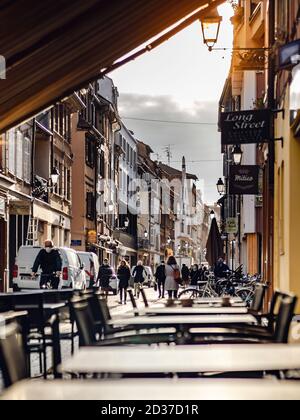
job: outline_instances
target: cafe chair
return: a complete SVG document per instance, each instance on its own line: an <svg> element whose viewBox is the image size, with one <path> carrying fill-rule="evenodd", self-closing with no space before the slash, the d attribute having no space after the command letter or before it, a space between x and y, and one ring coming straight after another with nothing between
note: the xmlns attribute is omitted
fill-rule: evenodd
<svg viewBox="0 0 300 420"><path fill-rule="evenodd" d="M100 338L95 327L93 316L87 299L71 299L70 304L78 327L80 342L80 346L94 346L92 345L102 346L141 345L148 345L162 343L167 343L175 342L175 333L162 333L154 332L152 333L144 332L133 329L126 331L122 331L114 334L104 335L104 337Z"/></svg>
<svg viewBox="0 0 300 420"><path fill-rule="evenodd" d="M220 329L214 333L208 330L204 331L205 330L190 329L191 343L194 344L237 344L248 344L255 343L253 344L268 343L278 343L287 344L288 342L290 326L294 316L294 313L297 302L297 297L293 295L287 295L281 299L279 311L275 325L275 328L273 332L267 331L265 328L265 331L257 332L247 331L247 325L243 331L241 326L239 329L228 328Z"/></svg>
<svg viewBox="0 0 300 420"><path fill-rule="evenodd" d="M20 332L19 327L16 323L12 323L5 326L0 329L0 366L2 373L4 381L4 386L8 387L19 381L24 379L29 378L29 372L25 354L22 336Z"/></svg>

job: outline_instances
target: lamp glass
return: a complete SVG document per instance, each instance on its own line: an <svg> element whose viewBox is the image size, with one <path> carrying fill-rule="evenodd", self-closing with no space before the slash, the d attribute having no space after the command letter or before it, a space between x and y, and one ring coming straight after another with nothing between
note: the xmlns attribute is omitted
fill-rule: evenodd
<svg viewBox="0 0 300 420"><path fill-rule="evenodd" d="M222 22L222 18L218 13L216 9L211 15L206 17L201 20L202 30L204 43L210 48L208 49L212 49L213 47L217 42L219 34L221 22Z"/></svg>
<svg viewBox="0 0 300 420"><path fill-rule="evenodd" d="M217 184L217 189L219 194L221 195L225 194L225 185L222 179L220 178Z"/></svg>
<svg viewBox="0 0 300 420"><path fill-rule="evenodd" d="M233 150L233 160L235 165L241 165L242 162L243 152L240 147L241 146L235 146Z"/></svg>
<svg viewBox="0 0 300 420"><path fill-rule="evenodd" d="M148 236L149 235L147 230L145 230L144 235L144 236L147 240Z"/></svg>
<svg viewBox="0 0 300 420"><path fill-rule="evenodd" d="M109 212L113 212L114 208L114 206L113 202L110 202L108 206L108 208Z"/></svg>
<svg viewBox="0 0 300 420"><path fill-rule="evenodd" d="M53 168L51 172L51 175L50 176L52 185L57 185L59 178L60 174L57 168Z"/></svg>

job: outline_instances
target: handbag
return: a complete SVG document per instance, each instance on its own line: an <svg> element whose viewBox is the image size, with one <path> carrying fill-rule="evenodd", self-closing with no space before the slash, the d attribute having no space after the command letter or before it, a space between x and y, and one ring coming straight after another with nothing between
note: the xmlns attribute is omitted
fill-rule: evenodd
<svg viewBox="0 0 300 420"><path fill-rule="evenodd" d="M182 282L180 270L177 268L173 268L172 266L172 268L174 272L174 279L176 283L181 284Z"/></svg>

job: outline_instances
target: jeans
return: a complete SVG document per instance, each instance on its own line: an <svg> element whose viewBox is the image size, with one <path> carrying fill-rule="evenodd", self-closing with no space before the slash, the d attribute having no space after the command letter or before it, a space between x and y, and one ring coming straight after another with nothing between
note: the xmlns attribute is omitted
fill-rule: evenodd
<svg viewBox="0 0 300 420"><path fill-rule="evenodd" d="M176 289L176 291L174 290L170 290L172 291L168 291L169 300L170 299L177 299L178 295L178 291Z"/></svg>
<svg viewBox="0 0 300 420"><path fill-rule="evenodd" d="M120 302L124 302L123 301L126 303L127 295L127 288L120 288ZM123 295L124 295L124 299L123 300Z"/></svg>
<svg viewBox="0 0 300 420"><path fill-rule="evenodd" d="M158 287L159 297L162 297L163 298L165 294L165 280L159 280L158 283Z"/></svg>
<svg viewBox="0 0 300 420"><path fill-rule="evenodd" d="M134 294L138 299L140 294L141 283L134 283Z"/></svg>

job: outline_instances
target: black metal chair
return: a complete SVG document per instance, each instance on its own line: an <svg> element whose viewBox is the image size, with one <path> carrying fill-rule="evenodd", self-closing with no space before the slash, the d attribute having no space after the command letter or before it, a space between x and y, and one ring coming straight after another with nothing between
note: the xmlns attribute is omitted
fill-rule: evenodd
<svg viewBox="0 0 300 420"><path fill-rule="evenodd" d="M257 284L256 287L254 297L249 311L255 314L261 312L263 308L264 300L266 292L266 291L268 288L269 287L265 284Z"/></svg>
<svg viewBox="0 0 300 420"><path fill-rule="evenodd" d="M21 380L25 379L29 377L28 365L27 365L22 336L20 332L19 327L16 323L12 323L5 326L2 332L0 328L0 365L4 381L5 388L8 387Z"/></svg>
<svg viewBox="0 0 300 420"><path fill-rule="evenodd" d="M198 332L193 329L190 331L191 337L191 342L194 344L232 344L240 344L245 343L249 344L254 343L254 344L267 343L281 343L285 344L288 343L289 332L297 301L297 296L284 294L283 296L277 295L281 298L279 312L275 324L275 329L262 328L259 330L255 330L255 328L245 326L245 328L240 327L239 329L231 328L223 328L216 332L207 330L206 333ZM275 304L272 310L275 310ZM276 299L278 303L278 296Z"/></svg>

